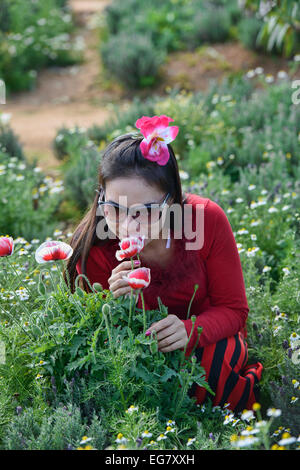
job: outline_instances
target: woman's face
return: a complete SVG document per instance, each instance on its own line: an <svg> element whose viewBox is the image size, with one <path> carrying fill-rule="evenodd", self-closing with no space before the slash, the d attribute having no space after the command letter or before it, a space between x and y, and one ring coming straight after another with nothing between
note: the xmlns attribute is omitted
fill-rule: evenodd
<svg viewBox="0 0 300 470"><path fill-rule="evenodd" d="M105 201L112 201L124 207L128 207L152 203L162 203L167 193L162 192L158 187L149 185L145 180L137 176L118 178L106 182ZM160 219L153 217L152 224L143 222L140 212L130 214L120 220L116 217L111 218L104 214L108 227L120 240L129 236L145 236L145 245L149 243L152 239L158 239L160 236L167 208L167 203L164 207L163 213ZM166 202L170 204L170 199Z"/></svg>

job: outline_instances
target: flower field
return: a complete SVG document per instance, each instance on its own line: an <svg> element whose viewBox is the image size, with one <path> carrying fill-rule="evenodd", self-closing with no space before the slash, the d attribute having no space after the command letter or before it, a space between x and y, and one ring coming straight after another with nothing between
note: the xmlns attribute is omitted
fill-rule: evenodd
<svg viewBox="0 0 300 470"><path fill-rule="evenodd" d="M163 96L150 92L146 99L135 98L126 108L115 106L112 118L102 126L95 125L88 128L64 127L58 130L52 146L62 175L56 178L45 174L37 159L29 161L4 111L0 117L0 450L169 450L292 450L300 448L300 334L299 325L300 301L300 105L296 99L291 76L298 74L297 36L292 40L283 42L277 51L290 57L288 71L272 76L265 73L263 67L232 75L201 93L169 88ZM82 274L77 277L74 291L70 290L65 264L72 254L71 241L74 230L92 204L97 186L96 171L104 148L115 136L136 131L134 124L140 116L171 115L180 132L172 144L178 162L183 190L210 198L223 208L231 225L240 255L249 307L247 324L249 363L259 361L263 364L258 400L251 409L234 414L228 402L222 407L212 405L212 399L198 406L188 392L194 382L209 389L204 371L193 355L185 356L185 349L167 353L158 352L156 335L148 332L150 324L168 316L168 308L158 299L159 309L150 311L137 308L131 295L116 298L98 283L90 284L89 294L81 287ZM0 56L0 76L14 89L24 89L31 82L33 65L43 67L52 61L70 61L71 15L64 1L31 2L41 6L36 11L37 30L24 23L29 15L13 15L10 32L4 32L5 0L0 10L0 30L5 36L5 54ZM150 51L156 48L162 55L184 48L192 39L197 47L208 32L188 27L193 11L184 7L187 2L171 0L165 3L170 9L148 8L144 17L134 0L113 2L102 30L104 64L118 75L117 66L108 51L122 38L130 43L128 12L136 7L136 28L139 34L145 20L151 34L136 47L147 52L147 67L133 77L138 83L126 83L125 72L118 78L131 88L154 85L155 80L148 70L157 70ZM235 2L220 2L217 20L224 25L223 37L208 41L224 40L231 35L240 41L247 28L239 26L243 20ZM131 286L140 296L151 280L150 273L142 267L137 278L128 277ZM125 243L116 254L118 260L137 257L142 247L139 240L132 252ZM4 56L7 65L18 61L20 69L1 65ZM25 40L37 46L24 53ZM265 32L263 49L267 54L268 40ZM45 26L44 36L37 31Z"/></svg>

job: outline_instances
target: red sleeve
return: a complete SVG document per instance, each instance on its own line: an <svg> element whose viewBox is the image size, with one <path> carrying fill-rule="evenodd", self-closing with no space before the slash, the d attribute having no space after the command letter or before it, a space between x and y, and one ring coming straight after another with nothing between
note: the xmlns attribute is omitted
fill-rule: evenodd
<svg viewBox="0 0 300 470"><path fill-rule="evenodd" d="M86 274L91 284L91 285L96 282L100 283L104 289L109 289L108 279L111 275L111 268L109 263L103 252L100 247L93 246L90 250L87 260L86 267ZM76 265L76 269L78 274L82 274L81 263L81 257Z"/></svg>
<svg viewBox="0 0 300 470"><path fill-rule="evenodd" d="M197 340L197 327L200 326L203 328L197 347L203 347L209 344L214 343L226 337L232 336L244 328L249 310L247 301L245 287L240 258L231 226L225 213L221 207L210 199L205 209L204 222L204 244L201 251L204 257L207 272L208 294L211 305L198 315L196 319L194 331L187 348L187 355L190 354ZM183 320L188 336L190 335L192 328L192 319Z"/></svg>

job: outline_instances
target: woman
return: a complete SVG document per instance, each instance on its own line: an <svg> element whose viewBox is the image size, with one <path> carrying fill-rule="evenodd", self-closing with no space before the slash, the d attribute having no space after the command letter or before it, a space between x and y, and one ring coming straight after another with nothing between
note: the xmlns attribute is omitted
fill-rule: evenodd
<svg viewBox="0 0 300 470"><path fill-rule="evenodd" d="M131 289L125 277L132 269L130 260L117 261L116 254L121 240L129 236L141 236L145 245L139 255L141 266L150 268L151 282L143 291L146 309L158 309L157 296L168 309L168 316L149 327L148 332L156 330L159 350L164 353L187 347L187 356L194 349L196 357L206 371L206 379L215 393L212 404L223 406L226 402L235 413L251 406L257 400L256 385L261 376L262 364L247 365L248 356L245 325L249 310L240 260L232 230L225 213L219 205L210 199L182 191L177 161L170 143L177 136L178 126L168 127L169 122L174 120L164 116L144 117L135 122L142 135L126 134L113 140L104 151L99 171L99 187L93 205L75 231L70 243L73 248L73 254L68 263L67 267L73 288L77 274L84 273L91 283L98 282L105 289L109 289L115 298L130 294ZM195 395L199 404L213 396L194 383L188 394ZM192 334L192 315L197 316ZM89 292L88 284L83 280L83 287ZM202 332L199 339L197 329L200 325ZM142 308L140 296L136 307ZM137 260L134 269L140 266Z"/></svg>

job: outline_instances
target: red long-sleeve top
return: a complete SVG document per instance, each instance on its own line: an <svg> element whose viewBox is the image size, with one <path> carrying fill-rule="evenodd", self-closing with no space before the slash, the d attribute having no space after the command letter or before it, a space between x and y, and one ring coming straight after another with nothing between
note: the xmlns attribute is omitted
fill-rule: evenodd
<svg viewBox="0 0 300 470"><path fill-rule="evenodd" d="M179 236L171 230L171 243L175 245L175 254L166 268L161 268L155 261L142 264L151 269L151 281L149 286L143 290L146 311L158 308L157 296L159 296L163 304L168 307L168 313L177 315L184 323L189 339L187 354L191 352L194 346L202 347L233 335L240 331L246 336L246 320L249 312L241 263L232 229L224 210L216 203L210 199L186 192L186 204L190 205L191 215L185 219L191 222L193 231L197 230L198 240L202 240L197 249L188 249L186 244L196 240L182 230L180 238L173 238ZM119 249L119 239L115 238L100 246L93 246L90 251L86 265L87 276L91 283L98 282L102 285L104 289L109 289L108 280L112 271L119 263L115 256L115 252ZM191 304L189 319L186 318L189 304L194 291L195 284L200 285ZM190 337L192 328L191 315L197 316L192 336ZM199 325L203 328L199 341L196 346L198 336L197 329ZM77 272L81 273L81 258L76 265ZM139 295L137 307L142 308L141 298ZM199 230L202 231L203 236L199 238Z"/></svg>

